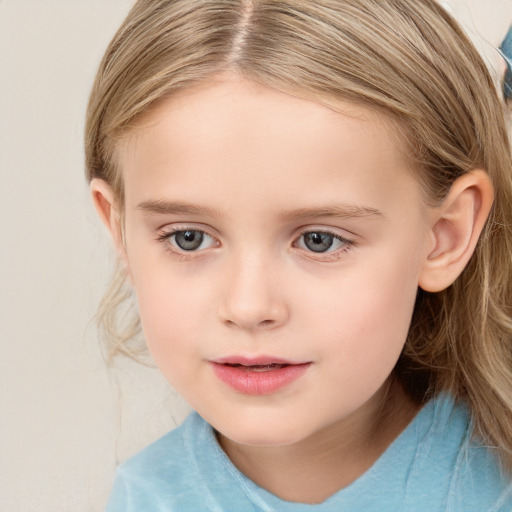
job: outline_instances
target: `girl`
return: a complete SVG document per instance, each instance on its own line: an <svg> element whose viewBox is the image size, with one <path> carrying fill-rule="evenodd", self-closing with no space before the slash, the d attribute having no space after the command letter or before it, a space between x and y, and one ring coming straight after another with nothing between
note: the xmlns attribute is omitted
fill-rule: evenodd
<svg viewBox="0 0 512 512"><path fill-rule="evenodd" d="M86 131L87 173L97 211L111 233L121 261L120 276L135 292L142 331L156 365L195 410L184 424L120 466L108 511L307 511L512 511L512 291L511 287L512 217L511 158L502 105L482 60L457 25L439 5L428 0L139 0L108 48L91 94ZM117 349L133 353L129 335L112 323L127 294L117 278L106 300L106 327Z"/></svg>

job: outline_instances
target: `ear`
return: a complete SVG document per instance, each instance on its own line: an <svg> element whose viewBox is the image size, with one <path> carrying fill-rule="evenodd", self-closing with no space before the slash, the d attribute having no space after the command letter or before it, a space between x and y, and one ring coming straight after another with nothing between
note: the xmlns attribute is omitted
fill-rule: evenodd
<svg viewBox="0 0 512 512"><path fill-rule="evenodd" d="M111 235L115 246L122 263L129 269L127 256L123 238L122 223L116 202L114 193L110 185L101 179L95 178L90 182L90 190L95 208L101 220Z"/></svg>
<svg viewBox="0 0 512 512"><path fill-rule="evenodd" d="M440 207L434 210L431 220L430 233L432 237L432 244L420 274L419 285L422 289L428 292L438 292L450 286L462 272L472 256L490 211L494 197L494 190L488 174L482 170L475 170L460 177L453 183L447 196Z"/></svg>

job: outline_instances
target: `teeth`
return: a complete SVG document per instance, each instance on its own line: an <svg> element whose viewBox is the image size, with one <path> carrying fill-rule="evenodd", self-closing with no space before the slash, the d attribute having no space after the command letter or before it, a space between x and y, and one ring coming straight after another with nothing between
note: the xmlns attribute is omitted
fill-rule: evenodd
<svg viewBox="0 0 512 512"><path fill-rule="evenodd" d="M228 366L245 369L248 371L259 372L266 372L282 368L289 365L273 363L275 364L261 365L253 365L247 366L239 364L231 364Z"/></svg>
<svg viewBox="0 0 512 512"><path fill-rule="evenodd" d="M285 365L279 364L271 364L269 365L257 365L249 367L251 371L260 372L265 372L281 368Z"/></svg>

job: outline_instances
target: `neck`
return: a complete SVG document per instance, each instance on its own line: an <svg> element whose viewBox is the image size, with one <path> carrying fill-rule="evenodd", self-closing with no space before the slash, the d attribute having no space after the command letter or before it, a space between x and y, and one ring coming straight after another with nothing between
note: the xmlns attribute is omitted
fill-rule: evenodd
<svg viewBox="0 0 512 512"><path fill-rule="evenodd" d="M251 446L237 444L218 433L219 443L237 468L258 485L284 500L302 503L320 503L339 490L349 485L368 470L410 422L420 407L412 401L398 384L394 383L383 388L365 405L349 416L297 443L284 446Z"/></svg>

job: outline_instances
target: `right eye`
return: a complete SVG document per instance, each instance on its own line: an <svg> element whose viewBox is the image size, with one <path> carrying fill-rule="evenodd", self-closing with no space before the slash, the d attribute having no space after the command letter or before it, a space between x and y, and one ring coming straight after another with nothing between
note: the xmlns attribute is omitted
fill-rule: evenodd
<svg viewBox="0 0 512 512"><path fill-rule="evenodd" d="M215 243L214 239L203 231L192 229L188 229L184 230L175 230L161 234L159 237L160 240L170 245L172 249L179 251L192 252L209 248Z"/></svg>

